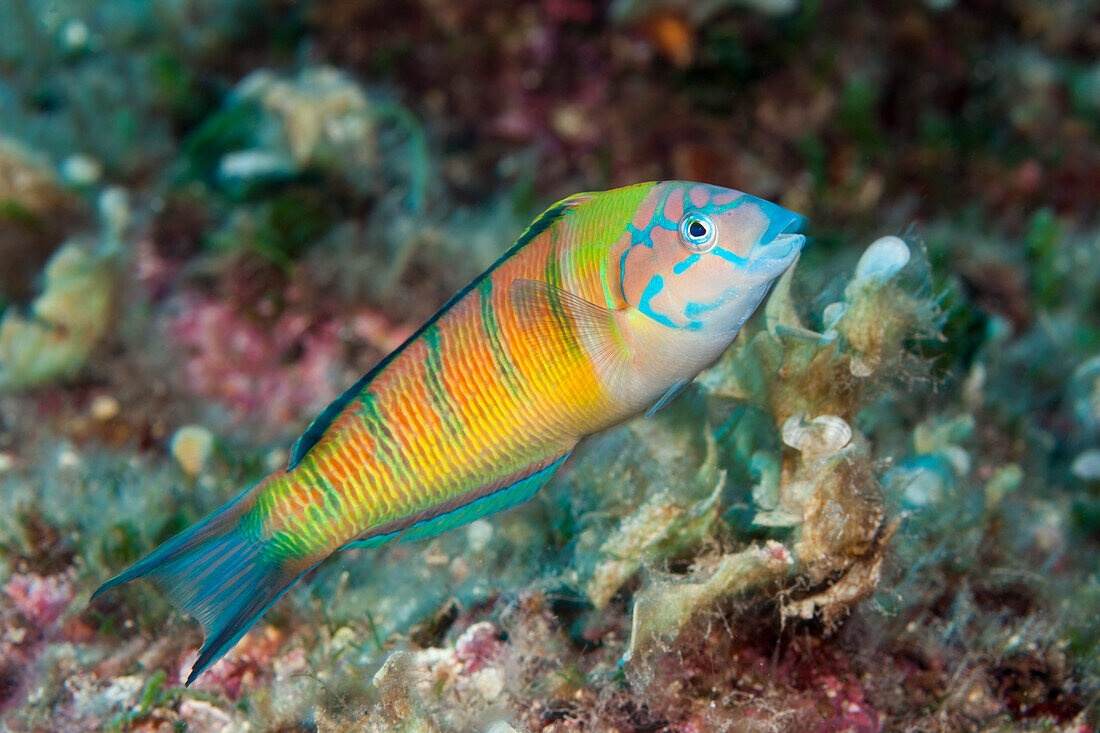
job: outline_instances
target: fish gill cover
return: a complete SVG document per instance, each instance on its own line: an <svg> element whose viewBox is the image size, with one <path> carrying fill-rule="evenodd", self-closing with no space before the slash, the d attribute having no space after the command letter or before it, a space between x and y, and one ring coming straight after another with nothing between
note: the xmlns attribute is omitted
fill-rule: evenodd
<svg viewBox="0 0 1100 733"><path fill-rule="evenodd" d="M12 730L718 731L723 730L1095 730L1100 712L1100 83L1095 4L936 2L587 2L332 3L14 0L0 25L0 657L0 727ZM290 448L314 416L503 253L545 206L569 194L662 179L701 180L750 192L808 217L810 243L725 354L667 406L583 442L549 485L525 505L416 542L344 553L311 572L215 665L184 688L203 637L152 585L132 584L87 604L94 588L291 459Z"/></svg>

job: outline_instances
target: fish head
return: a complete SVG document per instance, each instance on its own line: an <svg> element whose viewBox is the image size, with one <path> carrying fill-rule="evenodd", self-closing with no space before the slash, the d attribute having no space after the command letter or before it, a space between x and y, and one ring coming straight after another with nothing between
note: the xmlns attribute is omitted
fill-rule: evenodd
<svg viewBox="0 0 1100 733"><path fill-rule="evenodd" d="M804 217L770 202L732 189L705 184L679 181L658 182L633 215L618 255L618 278L624 300L650 319L664 326L732 338L763 299L774 282L797 258L806 240L800 232L805 223Z"/></svg>

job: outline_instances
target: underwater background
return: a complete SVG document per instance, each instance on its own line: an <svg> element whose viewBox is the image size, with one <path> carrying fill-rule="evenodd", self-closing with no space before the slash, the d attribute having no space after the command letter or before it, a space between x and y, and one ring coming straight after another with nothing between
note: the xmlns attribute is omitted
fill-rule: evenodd
<svg viewBox="0 0 1100 733"><path fill-rule="evenodd" d="M1100 5L1091 1L543 0L536 1L0 0L0 731L659 731L1096 730L1100 709ZM765 197L808 217L811 243L723 358L667 409L585 441L555 479L529 503L432 539L337 555L295 586L225 658L185 689L202 633L147 582L87 602L100 583L276 468L313 416L501 254L544 207L571 193L668 178L707 181Z"/></svg>

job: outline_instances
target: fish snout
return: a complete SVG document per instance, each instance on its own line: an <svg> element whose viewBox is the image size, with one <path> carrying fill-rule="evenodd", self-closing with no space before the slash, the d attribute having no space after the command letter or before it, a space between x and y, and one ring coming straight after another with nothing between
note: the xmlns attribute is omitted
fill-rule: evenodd
<svg viewBox="0 0 1100 733"><path fill-rule="evenodd" d="M762 207L769 218L770 224L750 253L749 262L750 268L755 269L780 272L790 265L798 256L806 241L805 235L801 233L807 223L807 218L769 202L762 202Z"/></svg>

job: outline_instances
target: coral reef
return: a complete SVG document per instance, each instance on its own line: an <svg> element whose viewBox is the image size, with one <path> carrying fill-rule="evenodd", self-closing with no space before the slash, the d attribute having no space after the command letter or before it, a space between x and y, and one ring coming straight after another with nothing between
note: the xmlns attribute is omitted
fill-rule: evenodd
<svg viewBox="0 0 1100 733"><path fill-rule="evenodd" d="M924 2L569 0L490 2L18 0L0 22L0 728L5 730L556 731L1095 730L1100 723L1100 395L1100 40L1094 3ZM811 242L728 352L669 406L583 442L555 480L527 504L431 539L346 553L316 569L192 687L182 686L202 636L148 583L87 603L99 583L288 460L287 447L319 409L403 340L449 296L492 262L545 205L569 193L662 178L703 179L773 199L809 217Z"/></svg>

